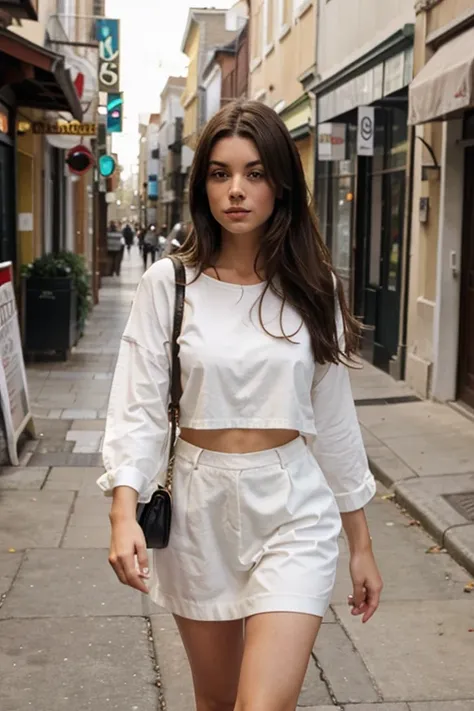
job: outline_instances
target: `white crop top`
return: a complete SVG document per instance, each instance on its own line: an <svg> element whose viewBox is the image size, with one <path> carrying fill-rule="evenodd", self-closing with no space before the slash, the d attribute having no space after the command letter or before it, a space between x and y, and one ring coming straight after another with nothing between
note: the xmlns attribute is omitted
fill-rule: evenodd
<svg viewBox="0 0 474 711"><path fill-rule="evenodd" d="M265 284L241 286L220 281L203 274L195 281L195 270L188 268L183 324L179 340L183 392L180 404L180 423L182 427L197 429L292 429L305 436L343 511L355 510L364 506L374 494L375 483L369 470L351 391L348 369L343 365L319 365L314 363L309 334L297 312L286 305L280 322L281 300L269 289L264 296L261 313L264 329L259 319L259 303ZM140 502L149 501L161 472L166 470L168 446L168 425L167 412L170 376L170 345L175 296L174 267L166 257L154 264L144 275L139 285L121 343L109 404L103 450L106 472L97 482L106 494L111 494L115 486L126 485L138 490ZM342 338L342 318L338 308L338 330Z"/></svg>

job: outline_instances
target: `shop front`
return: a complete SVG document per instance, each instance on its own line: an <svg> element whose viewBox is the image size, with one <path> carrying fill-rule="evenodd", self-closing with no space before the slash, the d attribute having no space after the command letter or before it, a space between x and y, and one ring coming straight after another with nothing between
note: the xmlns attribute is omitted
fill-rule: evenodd
<svg viewBox="0 0 474 711"><path fill-rule="evenodd" d="M14 126L13 111L7 104L2 102L0 92L0 262L15 260L16 253L15 222L15 197L13 187L15 183L14 138Z"/></svg>
<svg viewBox="0 0 474 711"><path fill-rule="evenodd" d="M280 114L292 137L299 153L305 175L307 186L311 194L313 193L314 177L314 110L309 94L305 93L294 102L283 110Z"/></svg>
<svg viewBox="0 0 474 711"><path fill-rule="evenodd" d="M365 326L362 348L365 358L381 369L395 373L403 322L403 274L406 245L405 227L409 172L409 139L407 123L408 109L408 85L412 77L413 57L413 32L406 27L383 45L378 47L356 67L348 67L345 76L336 76L317 89L318 142L315 189L321 232L331 252L334 265L342 279L346 296L355 314Z"/></svg>
<svg viewBox="0 0 474 711"><path fill-rule="evenodd" d="M413 233L417 236L415 256L422 279L413 282L413 314L410 326L409 382L418 391L441 401L458 400L474 410L474 80L474 9L432 30L430 35L421 37L428 58L417 73L410 88L410 108L409 119L431 151L429 157L418 155L420 183L419 193L423 194L427 210L438 216L436 222L428 218L420 229L419 220ZM429 278L433 282L432 312L423 318L417 306L422 302L422 288ZM430 348L423 352L418 337L419 332L426 333ZM421 251L424 239L429 239L435 247L429 255Z"/></svg>
<svg viewBox="0 0 474 711"><path fill-rule="evenodd" d="M56 177L45 170L44 149L45 141L43 136L34 134L31 127L42 115L42 111L68 111L79 121L82 117L82 109L69 72L65 69L63 57L35 44L7 29L0 29L0 260L10 260L14 263L16 276L22 262L29 261L42 252L44 227L43 205L46 188L45 184ZM57 179L64 171L64 162L60 168L56 166Z"/></svg>

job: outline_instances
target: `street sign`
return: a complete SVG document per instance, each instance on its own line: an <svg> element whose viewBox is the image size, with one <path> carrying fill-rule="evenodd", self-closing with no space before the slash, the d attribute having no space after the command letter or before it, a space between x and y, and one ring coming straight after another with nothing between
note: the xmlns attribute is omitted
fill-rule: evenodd
<svg viewBox="0 0 474 711"><path fill-rule="evenodd" d="M366 106L360 106L358 109L358 122L357 145L357 154L360 156L366 156L370 157L374 155L375 116L375 112L374 107Z"/></svg>
<svg viewBox="0 0 474 711"><path fill-rule="evenodd" d="M66 162L71 172L78 175L81 175L86 172L92 167L94 160L92 153L84 145L80 144L68 151L66 159Z"/></svg>

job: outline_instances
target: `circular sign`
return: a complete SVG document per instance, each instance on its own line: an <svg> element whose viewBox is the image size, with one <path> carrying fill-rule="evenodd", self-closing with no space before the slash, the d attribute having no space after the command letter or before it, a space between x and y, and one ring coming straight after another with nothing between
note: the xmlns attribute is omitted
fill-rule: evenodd
<svg viewBox="0 0 474 711"><path fill-rule="evenodd" d="M93 155L89 149L83 145L77 145L68 151L66 159L66 162L71 172L75 174L80 175L88 171L91 167L94 161Z"/></svg>
<svg viewBox="0 0 474 711"><path fill-rule="evenodd" d="M362 118L360 127L361 135L364 141L368 141L371 140L373 133L373 122L371 118L367 116Z"/></svg>
<svg viewBox="0 0 474 711"><path fill-rule="evenodd" d="M114 172L116 165L116 163L113 157L109 155L102 155L99 159L99 170L100 174L104 177L110 177Z"/></svg>

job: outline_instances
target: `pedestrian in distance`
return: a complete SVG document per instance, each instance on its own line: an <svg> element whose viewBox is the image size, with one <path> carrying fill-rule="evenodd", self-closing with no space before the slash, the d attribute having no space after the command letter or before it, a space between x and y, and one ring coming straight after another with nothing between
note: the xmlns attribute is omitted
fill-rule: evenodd
<svg viewBox="0 0 474 711"><path fill-rule="evenodd" d="M347 600L354 614L367 623L378 607L382 583L374 557L364 508L375 494L375 481L369 469L351 391L349 370L358 346L359 326L348 310L339 278L333 270L309 205L301 159L284 123L273 110L259 102L241 100L227 105L205 126L194 157L189 186L192 232L181 249L153 265L141 279L122 341L112 387L103 451L105 472L97 483L113 499L110 516L112 530L109 560L121 582L143 592L174 615L190 663L198 711L294 711L321 622L329 606L335 579L341 526L348 540L353 589ZM153 550L153 570L150 576L144 524L136 519L137 502L149 502L158 482L163 486L168 454L168 404L175 402L175 363L180 362L179 434L169 468L172 473L172 513L169 542ZM183 287L186 295L179 339L172 324L178 324Z"/></svg>
<svg viewBox="0 0 474 711"><path fill-rule="evenodd" d="M130 255L131 250L134 240L134 232L132 228L129 223L126 223L122 231L122 235L124 239L126 248L129 255Z"/></svg>
<svg viewBox="0 0 474 711"><path fill-rule="evenodd" d="M148 258L149 255L152 265L155 261L158 247L158 237L156 229L156 225L152 224L148 228L145 234L143 245L143 249L142 256L143 254L144 268L146 272L147 268Z"/></svg>

